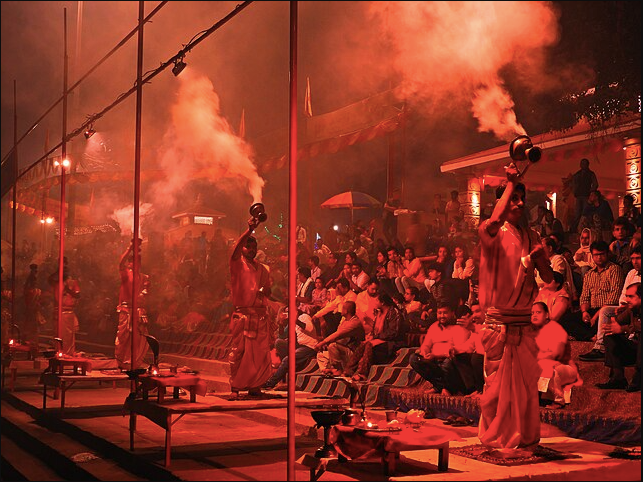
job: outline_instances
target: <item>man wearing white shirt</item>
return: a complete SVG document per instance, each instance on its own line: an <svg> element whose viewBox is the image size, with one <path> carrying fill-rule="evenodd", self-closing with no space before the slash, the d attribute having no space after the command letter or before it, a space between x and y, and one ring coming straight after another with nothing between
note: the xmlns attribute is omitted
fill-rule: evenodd
<svg viewBox="0 0 643 482"><path fill-rule="evenodd" d="M371 333L374 325L375 315L374 311L379 305L378 299L380 283L376 278L369 281L365 290L357 294L355 302L356 306L356 314L363 326L365 333Z"/></svg>
<svg viewBox="0 0 643 482"><path fill-rule="evenodd" d="M298 283L297 287L296 296L297 307L300 312L309 312L312 307L312 292L314 288L314 282L311 276L310 268L306 267L299 267L297 270L297 279Z"/></svg>
<svg viewBox="0 0 643 482"><path fill-rule="evenodd" d="M308 266L310 269L311 273L310 277L315 281L317 278L321 276L320 258L316 255L314 255L308 258Z"/></svg>
<svg viewBox="0 0 643 482"><path fill-rule="evenodd" d="M357 261L352 263L351 268L351 272L350 287L355 293L359 293L366 289L369 282L370 277L362 268L361 264Z"/></svg>
<svg viewBox="0 0 643 482"><path fill-rule="evenodd" d="M296 367L301 367L309 360L316 356L316 352L315 347L317 343L316 332L311 316L303 312L297 319L295 329L296 333L297 345L295 352L295 363ZM288 371L289 357L290 356L286 355L275 372L265 383L262 388L268 390L273 389L279 382L283 380ZM275 341L287 344L289 340L279 339ZM284 310L286 317L288 312Z"/></svg>

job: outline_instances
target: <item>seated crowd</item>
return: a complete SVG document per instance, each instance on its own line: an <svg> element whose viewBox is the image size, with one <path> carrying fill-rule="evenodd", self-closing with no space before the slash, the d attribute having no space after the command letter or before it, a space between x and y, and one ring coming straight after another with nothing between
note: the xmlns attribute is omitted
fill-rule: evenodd
<svg viewBox="0 0 643 482"><path fill-rule="evenodd" d="M484 351L479 333L484 319L478 300L479 244L473 235L441 238L421 256L417 256L413 245L404 246L396 239L387 246L382 239L371 241L372 232L356 226L354 240L343 243L344 251L331 250L320 237L304 265L298 268L297 300L298 304L297 369L301 369L315 359L322 375L349 377L357 381L367 381L371 366L390 364L401 347L414 348L408 363L416 373L431 384L430 393L476 397L482 393L485 381L483 373ZM583 383L572 355L570 340L593 341L593 349L577 357L584 362L604 362L610 369L609 380L596 385L602 389L624 389L629 392L640 391L640 279L641 261L640 230L627 217L619 217L612 222L612 239L607 241L603 232L597 241L595 231L580 222L579 247L573 251L565 246L565 234L548 210L544 210L540 241L554 272L554 279L549 284L537 277L540 290L532 309L532 326L537 332L541 405L560 409L570 402L570 389ZM284 380L286 356L280 356L282 363L264 388L272 388ZM623 369L635 365L635 376L628 382ZM283 340L278 340L277 353L283 354Z"/></svg>

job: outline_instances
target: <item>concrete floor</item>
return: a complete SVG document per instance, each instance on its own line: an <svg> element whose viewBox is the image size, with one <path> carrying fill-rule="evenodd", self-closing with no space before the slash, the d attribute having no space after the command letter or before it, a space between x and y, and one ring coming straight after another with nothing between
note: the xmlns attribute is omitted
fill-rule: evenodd
<svg viewBox="0 0 643 482"><path fill-rule="evenodd" d="M177 421L172 430L172 461L168 471L179 480L287 480L287 409L266 409L236 412L189 414ZM397 472L390 480L408 481L413 480L641 480L641 462L607 457L613 446L569 438L553 427L543 424L541 445L567 453L577 454L579 458L513 467L504 467L450 454L449 472L437 472L437 450L402 452ZM67 391L64 424L76 430L81 430L129 453L129 417L121 408L130 390L127 382L117 382L117 388L93 383L79 384ZM133 454L142 461L163 467L165 430L139 415ZM15 392L3 391L2 416L28 429L32 421L29 417L18 417L8 403L13 396L19 404L32 407L33 414L42 408L42 389L33 378L19 376ZM387 480L378 459L332 465L318 480ZM316 430L308 409L298 408L296 416L296 458L315 451L321 444L322 430ZM478 444L476 427L451 428L459 439L451 443L452 447ZM125 475L119 475L106 464L101 473L93 475L99 480L136 480ZM295 480L309 480L309 470L302 466L296 466ZM60 400L48 399L47 412L55 417ZM425 420L425 426L447 427L438 419ZM374 409L369 413L372 418L383 419L383 411ZM77 446L74 450L83 450L100 458L101 454ZM3 458L10 444L2 443ZM59 445L65 443L63 434L58 434L60 440ZM207 402L209 395L196 400ZM79 462L89 467L90 462Z"/></svg>

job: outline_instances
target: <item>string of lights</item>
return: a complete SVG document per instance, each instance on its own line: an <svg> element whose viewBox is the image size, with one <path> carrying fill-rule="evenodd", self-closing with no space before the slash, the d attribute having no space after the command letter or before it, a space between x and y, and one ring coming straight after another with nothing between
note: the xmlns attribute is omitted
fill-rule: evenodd
<svg viewBox="0 0 643 482"><path fill-rule="evenodd" d="M71 93L77 87L92 73L110 57L115 53L138 31L138 27L135 27L113 48L101 59L82 76L70 87L67 89L67 93ZM38 126L41 121L64 99L64 93L55 101L53 105L44 112L27 130L18 140L15 145L17 145L34 129ZM146 24L168 1L161 1L148 15L144 20ZM1 160L3 164L9 157L13 149ZM37 164L41 159L34 164Z"/></svg>

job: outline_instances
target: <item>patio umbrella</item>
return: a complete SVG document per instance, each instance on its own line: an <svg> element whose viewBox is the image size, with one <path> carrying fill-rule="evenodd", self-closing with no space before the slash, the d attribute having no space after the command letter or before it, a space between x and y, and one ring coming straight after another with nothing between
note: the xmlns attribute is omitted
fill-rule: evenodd
<svg viewBox="0 0 643 482"><path fill-rule="evenodd" d="M348 191L336 195L328 199L321 204L321 208L334 209L350 209L351 213L351 227L353 224L353 218L354 210L356 209L379 208L382 204L377 199L365 193L356 191Z"/></svg>

